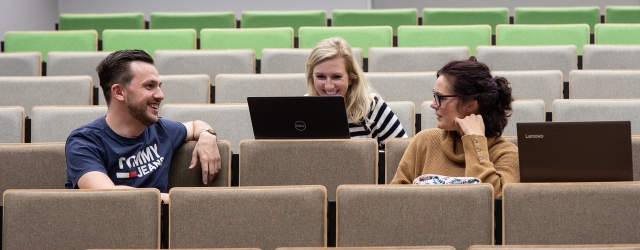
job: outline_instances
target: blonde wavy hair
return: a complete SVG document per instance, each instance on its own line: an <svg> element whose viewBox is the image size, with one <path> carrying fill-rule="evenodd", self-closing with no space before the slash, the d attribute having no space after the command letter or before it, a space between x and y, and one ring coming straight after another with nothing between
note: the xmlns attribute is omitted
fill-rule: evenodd
<svg viewBox="0 0 640 250"><path fill-rule="evenodd" d="M349 86L345 98L345 103L347 115L350 122L358 123L363 122L369 122L368 115L371 110L371 103L372 99L369 93L373 92L368 83L364 78L362 70L354 58L352 50L348 43L344 39L337 37L320 40L312 51L307 61L306 68L306 76L308 83L308 96L318 96L319 94L315 88L313 76L313 70L316 65L327 60L338 58L342 58L345 64L346 70L349 80Z"/></svg>

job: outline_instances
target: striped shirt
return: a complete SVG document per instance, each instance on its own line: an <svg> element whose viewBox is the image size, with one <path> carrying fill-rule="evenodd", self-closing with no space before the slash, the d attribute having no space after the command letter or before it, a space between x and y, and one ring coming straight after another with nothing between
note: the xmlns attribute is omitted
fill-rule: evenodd
<svg viewBox="0 0 640 250"><path fill-rule="evenodd" d="M385 141L389 138L406 138L408 137L403 128L399 120L388 105L378 96L374 94L371 94L373 100L372 105L372 109L368 115L369 122L363 125L364 121L357 123L349 123L350 134L351 138L374 138L378 140L379 150L384 150Z"/></svg>

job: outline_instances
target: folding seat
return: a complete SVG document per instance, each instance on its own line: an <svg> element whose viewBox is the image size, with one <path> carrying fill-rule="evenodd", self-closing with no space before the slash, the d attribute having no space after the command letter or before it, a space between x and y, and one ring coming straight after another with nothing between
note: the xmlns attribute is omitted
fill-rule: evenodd
<svg viewBox="0 0 640 250"><path fill-rule="evenodd" d="M640 24L597 24L595 30L595 44L636 44L636 45L640 44Z"/></svg>
<svg viewBox="0 0 640 250"><path fill-rule="evenodd" d="M468 59L470 55L469 48L464 46L455 47L455 46L449 47L406 47L380 48L376 47L369 50L368 72L412 72L435 71L439 70L447 63L453 60L463 60Z"/></svg>
<svg viewBox="0 0 640 250"><path fill-rule="evenodd" d="M505 8L423 8L422 25L470 25L485 24L490 25L494 35L495 34L496 26L500 24L509 24L509 10Z"/></svg>
<svg viewBox="0 0 640 250"><path fill-rule="evenodd" d="M465 46L469 47L471 57L476 55L476 47L482 45L491 45L491 26L487 25L447 25L445 26L403 26L398 29L398 47L413 47L436 46Z"/></svg>
<svg viewBox="0 0 640 250"><path fill-rule="evenodd" d="M262 53L261 68L261 73L305 73L307 60L312 50L311 48L303 49L298 48L294 49L290 49L263 49ZM352 48L352 51L359 65L362 66L363 64L362 50L359 48Z"/></svg>
<svg viewBox="0 0 640 250"><path fill-rule="evenodd" d="M382 246L378 247L333 247L330 249L341 250L363 250L367 249L374 250L456 250L451 246L400 246L396 247L390 246ZM275 250L326 250L326 248L312 247L280 247Z"/></svg>
<svg viewBox="0 0 640 250"><path fill-rule="evenodd" d="M25 127L25 116L24 109L20 106L0 106L0 127L2 127L2 130L0 130L0 143L24 143Z"/></svg>
<svg viewBox="0 0 640 250"><path fill-rule="evenodd" d="M261 51L265 48L293 48L293 28L285 27L287 28L255 28L233 29L202 29L200 36L200 49L253 49L257 60L261 60Z"/></svg>
<svg viewBox="0 0 640 250"><path fill-rule="evenodd" d="M92 77L95 89L98 91L94 94L94 104L106 105L106 103L102 89L100 86L100 81L97 73L96 68L101 61L108 56L111 52L94 51L92 52L49 52L48 56L49 60L47 64L47 76L61 76L84 75L88 75Z"/></svg>
<svg viewBox="0 0 640 250"><path fill-rule="evenodd" d="M160 192L156 189L122 189L100 190L63 190L39 189L37 190L9 190L4 193L3 220L3 249L61 249L114 248L160 248Z"/></svg>
<svg viewBox="0 0 640 250"><path fill-rule="evenodd" d="M98 51L98 35L96 31L90 30L83 30L81 31L9 31L5 33L4 48L4 52L31 52L36 51L43 55L47 55L51 51ZM43 62L47 62L46 56L44 56Z"/></svg>
<svg viewBox="0 0 640 250"><path fill-rule="evenodd" d="M54 77L0 77L0 106L22 106L29 117L32 107L39 105L92 105L93 101L92 98L93 84L90 76L58 76Z"/></svg>
<svg viewBox="0 0 640 250"><path fill-rule="evenodd" d="M72 131L99 118L107 115L107 109L106 105L96 106L36 106L32 108L31 123L31 143L50 142L65 142Z"/></svg>
<svg viewBox="0 0 640 250"><path fill-rule="evenodd" d="M164 49L165 50L196 50L196 33L195 29L164 29L142 30L106 29L108 30L103 31L103 51L113 51L127 49L139 49L144 50L153 57L156 50Z"/></svg>
<svg viewBox="0 0 640 250"><path fill-rule="evenodd" d="M605 23L640 23L640 6L605 6Z"/></svg>
<svg viewBox="0 0 640 250"><path fill-rule="evenodd" d="M410 138L391 138L386 141L385 146L385 169L386 175L385 184L389 184L393 179L397 170L399 164L403 156L406 149L409 145L412 139Z"/></svg>
<svg viewBox="0 0 640 250"><path fill-rule="evenodd" d="M376 184L378 177L378 148L376 139L338 139L316 140L244 140L240 142L239 151L239 186L268 186L291 185L322 185L326 187L328 193L327 197L329 201L336 201L336 188L342 184Z"/></svg>
<svg viewBox="0 0 640 250"><path fill-rule="evenodd" d="M516 7L514 11L514 24L587 24L593 35L594 26L598 23L600 23L600 7L596 6L591 6L587 7Z"/></svg>
<svg viewBox="0 0 640 250"><path fill-rule="evenodd" d="M388 106L394 113L400 122L408 137L414 137L416 128L415 123L415 104L410 101L390 101L386 102Z"/></svg>
<svg viewBox="0 0 640 250"><path fill-rule="evenodd" d="M257 248L265 250L273 250L279 247L286 246L327 247L327 191L323 186L311 186L238 187L194 188L174 188L170 190L171 201L169 212L169 248Z"/></svg>
<svg viewBox="0 0 640 250"><path fill-rule="evenodd" d="M583 48L583 69L587 70L596 69L632 69L636 70L640 69L640 45L604 45L600 44L594 45L585 45Z"/></svg>
<svg viewBox="0 0 640 250"><path fill-rule="evenodd" d="M0 76L41 76L42 72L42 60L41 56L39 52L14 52L10 53L0 53Z"/></svg>
<svg viewBox="0 0 640 250"><path fill-rule="evenodd" d="M369 82L371 87L382 96L383 100L387 101L411 101L417 108L424 100L429 100L433 98L432 90L437 78L435 72L394 72L390 73L365 73L365 77ZM419 110L416 110L416 121L420 121L420 115L423 113ZM416 132L420 131L420 125L415 130ZM410 126L403 125L406 130Z"/></svg>
<svg viewBox="0 0 640 250"><path fill-rule="evenodd" d="M304 73L293 73L291 74L220 74L216 77L215 82L216 89L215 96L216 103L245 103L248 96L301 96L307 93L307 81Z"/></svg>
<svg viewBox="0 0 640 250"><path fill-rule="evenodd" d="M574 99L613 99L640 98L640 91L638 79L640 79L640 71L632 70L575 70L570 72L569 90L569 98Z"/></svg>
<svg viewBox="0 0 640 250"><path fill-rule="evenodd" d="M590 244L637 244L640 240L640 216L638 216L637 202L640 198L640 182L585 182L583 183L509 183L504 186L502 205L503 209L503 245L557 245Z"/></svg>
<svg viewBox="0 0 640 250"><path fill-rule="evenodd" d="M633 165L633 180L636 181L640 181L640 136L633 136L632 134L631 138L632 144L632 153L633 161L632 159Z"/></svg>
<svg viewBox="0 0 640 250"><path fill-rule="evenodd" d="M168 104L163 106L162 111L165 118L177 121L184 122L194 120L201 120L212 126L218 134L218 138L222 140L226 140L230 141L232 154L238 154L238 146L240 141L244 139L254 139L248 106L245 102L244 104Z"/></svg>
<svg viewBox="0 0 640 250"><path fill-rule="evenodd" d="M577 49L577 55L582 56L582 46L590 43L590 39L589 26L585 24L576 24L540 25L498 25L496 32L496 45L500 46L505 45L575 45ZM542 47L544 50L546 47Z"/></svg>
<svg viewBox="0 0 640 250"><path fill-rule="evenodd" d="M7 189L64 189L64 183L66 179L66 172L65 143L7 143L5 144L0 144L0 192L4 193ZM5 236L3 231L3 240L6 240ZM5 204L5 213L6 211L6 202Z"/></svg>
<svg viewBox="0 0 640 250"><path fill-rule="evenodd" d="M102 32L106 29L144 29L145 27L144 13L138 12L134 13L114 13L98 14L94 13L90 14L59 14L59 21L58 30L96 30L98 35L98 39L102 39Z"/></svg>
<svg viewBox="0 0 640 250"><path fill-rule="evenodd" d="M209 75L203 74L186 74L182 75L159 75L162 82L162 91L164 95L164 100L162 101L162 105L173 104L206 104L210 103L210 91L211 87Z"/></svg>
<svg viewBox="0 0 640 250"><path fill-rule="evenodd" d="M169 168L168 187L169 190L175 187L204 187L200 162L197 163L194 169L189 169L191 162L196 142L194 141L190 141L184 143L178 150L174 152ZM231 186L231 146L229 141L218 139L217 145L221 159L221 169L207 186L212 187L226 187ZM217 126L215 131L218 131Z"/></svg>
<svg viewBox="0 0 640 250"><path fill-rule="evenodd" d="M392 47L393 43L393 29L389 26L363 26L359 27L301 27L299 30L299 48L314 48L318 42L324 39L334 37L340 37L346 40L352 48L360 48L362 51L363 58L368 58L369 47Z"/></svg>
<svg viewBox="0 0 640 250"><path fill-rule="evenodd" d="M627 121L631 121L631 135L640 135L640 119L636 114L640 113L640 100L634 99L559 99L553 101L553 121Z"/></svg>
<svg viewBox="0 0 640 250"><path fill-rule="evenodd" d="M509 82L512 89L512 95L515 100L538 99L542 99L546 105L547 103L545 110L550 114L552 110L550 104L556 99L563 99L563 73L557 70L519 70L517 71L492 71L493 76L500 76L506 78Z"/></svg>
<svg viewBox="0 0 640 250"><path fill-rule="evenodd" d="M472 245L483 244L493 244L494 204L494 193L492 185L485 183L480 184L466 185L342 185L338 187L336 197L336 246L340 247L393 246L429 246L448 245L458 249L465 249Z"/></svg>
<svg viewBox="0 0 640 250"><path fill-rule="evenodd" d="M404 25L418 25L417 16L417 10L414 8L406 8L402 9L396 8L394 9L369 9L365 10L351 9L336 9L332 11L332 21L331 25L336 27L343 26L391 26L393 30L393 35L397 37L398 31L398 27Z"/></svg>
<svg viewBox="0 0 640 250"><path fill-rule="evenodd" d="M577 65L578 55L575 45L555 45L553 46L478 46L477 60L484 63L493 71L518 71L541 70L561 70L564 82L568 82L568 75L571 70L578 69Z"/></svg>
<svg viewBox="0 0 640 250"><path fill-rule="evenodd" d="M182 29L187 28L196 30L196 34L199 39L200 35L200 31L205 28L236 28L236 20L234 12L228 11L230 12L151 12L150 14L149 29Z"/></svg>
<svg viewBox="0 0 640 250"><path fill-rule="evenodd" d="M640 244L601 244L575 245L570 245L477 245L469 247L469 250L507 250L505 249L514 250L544 250L553 249L576 250L635 250L640 249Z"/></svg>
<svg viewBox="0 0 640 250"><path fill-rule="evenodd" d="M298 37L298 31L300 27L307 26L327 26L326 11L322 10L304 10L300 11L243 11L241 15L241 28L264 28L287 27L291 27L294 32L294 37Z"/></svg>
<svg viewBox="0 0 640 250"><path fill-rule="evenodd" d="M512 113L511 117L509 117L507 126L504 129L502 136L517 136L517 128L516 124L523 122L545 122L546 118L545 105L545 101L538 99L533 99L531 100L515 100L512 104Z"/></svg>

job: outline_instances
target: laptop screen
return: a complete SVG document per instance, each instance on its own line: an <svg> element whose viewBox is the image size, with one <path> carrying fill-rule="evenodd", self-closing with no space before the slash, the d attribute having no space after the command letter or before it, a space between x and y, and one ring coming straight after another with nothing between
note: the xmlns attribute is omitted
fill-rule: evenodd
<svg viewBox="0 0 640 250"><path fill-rule="evenodd" d="M349 129L344 100L343 96L290 96L288 97L248 97L247 100L255 139L346 139L350 138Z"/></svg>
<svg viewBox="0 0 640 250"><path fill-rule="evenodd" d="M517 123L517 131L521 182L573 182L612 181L633 181L633 173L631 138L631 125L629 121L592 121L588 122L549 122Z"/></svg>

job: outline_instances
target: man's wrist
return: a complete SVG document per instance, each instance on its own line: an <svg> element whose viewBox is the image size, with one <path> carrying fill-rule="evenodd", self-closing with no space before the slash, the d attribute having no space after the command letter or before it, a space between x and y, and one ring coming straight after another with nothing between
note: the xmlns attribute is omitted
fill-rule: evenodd
<svg viewBox="0 0 640 250"><path fill-rule="evenodd" d="M213 135L213 136L216 137L216 141L217 139L217 135L216 131L212 128L208 128L206 129L202 129L199 133L199 134L206 133Z"/></svg>

